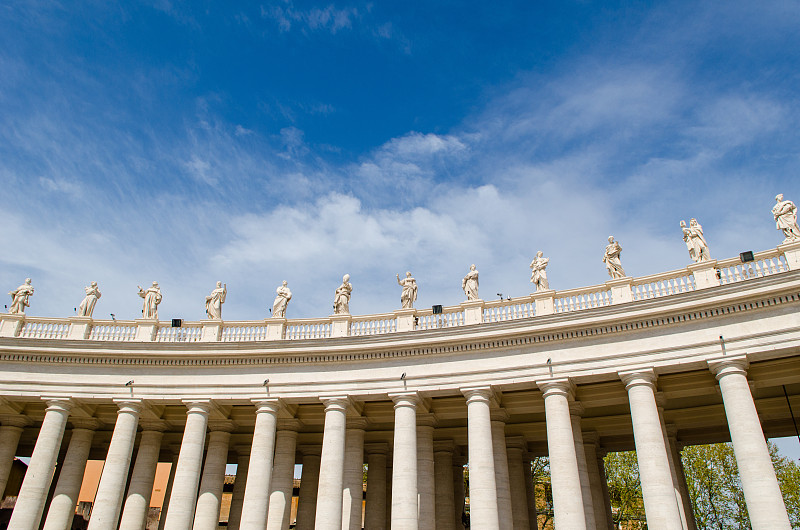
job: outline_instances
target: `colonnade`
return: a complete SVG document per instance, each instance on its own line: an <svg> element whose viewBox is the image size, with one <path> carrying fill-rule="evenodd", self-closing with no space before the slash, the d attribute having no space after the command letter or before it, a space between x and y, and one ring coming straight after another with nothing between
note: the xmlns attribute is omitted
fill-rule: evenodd
<svg viewBox="0 0 800 530"><path fill-rule="evenodd" d="M251 445L231 447L232 421L209 420L210 400L186 399L186 420L179 452L172 469L160 528L166 530L217 529L225 469L229 453L236 452L238 467L227 528L281 530L289 527L294 469L298 453L303 464L297 516L297 530L356 530L362 528L362 464L368 463L364 524L368 530L459 530L468 492L471 527L482 530L529 530L536 527L536 506L530 470L531 456L524 437L506 435L506 416L490 386L458 388L466 404L468 451L466 462L453 441L436 436L437 418L427 410L424 397L413 391L392 394L394 426L392 443L364 443L369 425L354 396L323 396L324 428L321 446L298 444L299 421L278 416L286 405L278 398L253 398L255 421ZM534 381L543 395L555 525L560 529L611 529L611 513L598 434L582 430L582 405L575 400L575 382L565 377ZM9 526L13 530L36 530L42 521L46 530L66 529L72 518L98 420L69 415L76 403L68 397L45 396L46 411ZM627 391L648 527L652 530L695 529L675 431L667 424L656 393L657 373L650 367L617 373ZM89 530L141 530L145 524L166 422L140 419L144 404L137 398L116 399L118 412L89 523ZM719 385L753 529L789 530L789 522L747 379L748 364L745 356L718 358L708 364ZM0 484L6 484L20 434L30 421L21 417L4 417L0 429ZM73 427L49 505L48 496L68 420ZM464 463L469 463L469 491L464 486ZM138 450L133 458L138 431Z"/></svg>

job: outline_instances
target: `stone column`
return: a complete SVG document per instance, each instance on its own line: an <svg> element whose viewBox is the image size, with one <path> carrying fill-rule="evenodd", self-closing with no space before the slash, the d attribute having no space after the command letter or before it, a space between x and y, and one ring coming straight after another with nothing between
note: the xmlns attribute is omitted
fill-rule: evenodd
<svg viewBox="0 0 800 530"><path fill-rule="evenodd" d="M364 453L364 442L366 419L362 417L347 419L346 444L344 467L342 501L342 521L341 528L347 530L362 530L363 473Z"/></svg>
<svg viewBox="0 0 800 530"><path fill-rule="evenodd" d="M416 408L419 403L419 396L415 393L389 394L394 403L395 417L391 507L391 530L417 530L418 526L417 430Z"/></svg>
<svg viewBox="0 0 800 530"><path fill-rule="evenodd" d="M252 399L256 407L256 418L248 470L240 527L248 530L252 528L261 530L266 527L269 496L272 478L273 462L277 424L277 414L280 408L280 403L278 399L265 399Z"/></svg>
<svg viewBox="0 0 800 530"><path fill-rule="evenodd" d="M615 530L609 492L607 475L605 470L604 461L605 454L598 451L597 462L598 467L601 480L601 486L603 494L603 500L606 511L608 528L611 530Z"/></svg>
<svg viewBox="0 0 800 530"><path fill-rule="evenodd" d="M592 529L596 527L593 505L593 501L588 471L581 424L581 416L583 413L583 406L578 403L574 403L570 405L571 423L581 485L584 515L587 529Z"/></svg>
<svg viewBox="0 0 800 530"><path fill-rule="evenodd" d="M509 415L503 410L495 409L491 411L491 423L496 486L499 523L500 528L513 528L513 515L511 499L509 471L505 432L505 424Z"/></svg>
<svg viewBox="0 0 800 530"><path fill-rule="evenodd" d="M512 526L513 530L530 530L530 524L528 512L527 491L525 481L526 480L523 461L523 457L525 450L525 443L523 437L507 437L506 440L507 465L508 469L511 500L511 512Z"/></svg>
<svg viewBox="0 0 800 530"><path fill-rule="evenodd" d="M387 460L388 444L382 443L365 444L368 460L365 524L365 530L385 530L387 515L386 505L387 477Z"/></svg>
<svg viewBox="0 0 800 530"><path fill-rule="evenodd" d="M293 482L296 451L296 445L300 424L299 420L292 419L288 420L278 420L275 448L275 452L267 518L267 530L281 530L289 528L292 504Z"/></svg>
<svg viewBox="0 0 800 530"><path fill-rule="evenodd" d="M450 440L434 442L433 449L434 453L435 497L435 530L456 530L456 523L454 517L455 511L453 469L453 460L454 442Z"/></svg>
<svg viewBox="0 0 800 530"><path fill-rule="evenodd" d="M454 515L455 527L460 530L464 527L461 526L462 520L462 516L465 512L465 505L466 495L464 479L464 466L467 460L462 456L453 455L453 480L454 502Z"/></svg>
<svg viewBox="0 0 800 530"><path fill-rule="evenodd" d="M433 414L417 414L417 478L418 530L436 530L436 512L438 508L435 503L434 444L433 439L435 419Z"/></svg>
<svg viewBox="0 0 800 530"><path fill-rule="evenodd" d="M575 447L569 404L573 390L571 382L567 379L552 379L536 383L543 392L545 404L547 439L551 473L551 481L554 509L555 527L581 530L586 530L586 523L578 462Z"/></svg>
<svg viewBox="0 0 800 530"><path fill-rule="evenodd" d="M496 479L490 411L490 403L493 393L490 387L461 389L466 398L468 417L469 490L470 506L470 523L473 528L484 530L498 530L499 522Z"/></svg>
<svg viewBox="0 0 800 530"><path fill-rule="evenodd" d="M387 467L386 494L387 494L385 502L386 508L386 515L385 528L391 528L391 519L392 515L391 511L392 503L392 490L393 470L392 465L393 453L387 461Z"/></svg>
<svg viewBox="0 0 800 530"><path fill-rule="evenodd" d="M595 524L598 529L611 530L607 524L610 514L610 506L606 505L606 501L604 496L603 483L605 477L601 473L598 464L598 451L599 437L597 433L593 431L583 433L583 446L590 490Z"/></svg>
<svg viewBox="0 0 800 530"><path fill-rule="evenodd" d="M177 468L179 447L177 447L172 451L173 457L171 461L170 470L163 503L161 511L159 515L159 525L158 530L164 530L169 506L169 502L174 484L175 474Z"/></svg>
<svg viewBox="0 0 800 530"><path fill-rule="evenodd" d="M211 404L209 400L184 400L188 409L187 417L175 474L165 525L165 530L189 530L192 526L204 451L208 417Z"/></svg>
<svg viewBox="0 0 800 530"><path fill-rule="evenodd" d="M777 480L746 375L746 371L749 365L745 356L737 356L709 362L709 366L719 383L732 442L751 524L754 530L774 530L790 528L787 512Z"/></svg>
<svg viewBox="0 0 800 530"><path fill-rule="evenodd" d="M200 484L194 519L193 530L216 530L219 526L220 510L230 438L233 425L230 421L223 421L212 424L206 455L202 478Z"/></svg>
<svg viewBox="0 0 800 530"><path fill-rule="evenodd" d="M538 530L538 516L537 511L535 486L532 473L532 461L530 456L526 453L523 458L523 470L525 481L525 489L529 524L532 530Z"/></svg>
<svg viewBox="0 0 800 530"><path fill-rule="evenodd" d="M683 466L680 454L680 449L677 437L677 428L673 425L669 425L665 430L667 437L666 441L669 457L677 494L680 502L680 506L686 525L686 530L696 530L696 524L690 499Z"/></svg>
<svg viewBox="0 0 800 530"><path fill-rule="evenodd" d="M296 530L313 530L315 521L321 459L321 446L305 446L300 449L303 456L302 461L302 467L301 482L299 490L298 508L296 526Z"/></svg>
<svg viewBox="0 0 800 530"><path fill-rule="evenodd" d="M680 490L676 469L676 465L670 447L669 436L664 418L664 410L660 405L658 409L661 431L664 436L664 443L667 454L668 461L676 502L681 519L682 529L687 530L688 526L686 515L684 511L684 505ZM660 396L656 395L658 404ZM678 430L674 428L674 434Z"/></svg>
<svg viewBox="0 0 800 530"><path fill-rule="evenodd" d="M100 422L96 420L84 420L77 423L73 419L73 429L64 462L45 521L44 530L62 530L71 526L73 517L78 500L78 496L82 482L94 432Z"/></svg>
<svg viewBox="0 0 800 530"><path fill-rule="evenodd" d="M349 402L346 396L321 398L325 406L325 414L322 449L316 511L315 530L341 530L343 485L346 425L346 415Z"/></svg>
<svg viewBox="0 0 800 530"><path fill-rule="evenodd" d="M23 429L32 422L26 416L18 415L9 415L0 417L2 424L0 428L0 497L5 490Z"/></svg>
<svg viewBox="0 0 800 530"><path fill-rule="evenodd" d="M239 530L241 521L242 510L248 470L250 446L244 447L240 446L236 448L237 454L237 467L234 485L232 493L231 503L228 522L228 530Z"/></svg>
<svg viewBox="0 0 800 530"><path fill-rule="evenodd" d="M142 530L147 520L151 497L165 425L160 422L143 422L143 429L127 495L124 505L119 530Z"/></svg>
<svg viewBox="0 0 800 530"><path fill-rule="evenodd" d="M628 392L637 458L640 474L647 523L650 530L672 530L682 528L682 523L675 495L666 447L655 397L655 385L656 375L652 368L640 371L622 372L618 373L626 386Z"/></svg>
<svg viewBox="0 0 800 530"><path fill-rule="evenodd" d="M142 406L141 399L125 399L115 400L119 407L117 419L95 498L89 523L88 530L101 530L115 527L118 523L130 466L138 425L139 416Z"/></svg>
<svg viewBox="0 0 800 530"><path fill-rule="evenodd" d="M64 432L67 419L73 404L68 398L43 398L47 404L46 412L9 524L9 528L16 530L33 530L38 529L44 506L49 489Z"/></svg>

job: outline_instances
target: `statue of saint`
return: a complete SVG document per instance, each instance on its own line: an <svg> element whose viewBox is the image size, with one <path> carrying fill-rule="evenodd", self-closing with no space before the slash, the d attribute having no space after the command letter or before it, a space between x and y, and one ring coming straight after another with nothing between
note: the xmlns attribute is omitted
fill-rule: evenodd
<svg viewBox="0 0 800 530"><path fill-rule="evenodd" d="M793 202L788 200L784 200L783 194L779 194L775 197L776 205L771 209L776 223L777 229L782 230L785 236L784 243L800 239L800 229L797 222L797 208Z"/></svg>
<svg viewBox="0 0 800 530"><path fill-rule="evenodd" d="M534 258L529 266L532 270L530 282L535 284L537 292L540 291L549 289L549 282L546 273L546 268L549 262L549 258L543 258L543 251L538 251L535 258Z"/></svg>
<svg viewBox="0 0 800 530"><path fill-rule="evenodd" d="M479 282L479 274L474 264L472 264L469 271L462 280L462 288L466 295L468 301L473 300L478 300L479 298L478 294Z"/></svg>
<svg viewBox="0 0 800 530"><path fill-rule="evenodd" d="M17 314L24 314L25 308L30 306L28 298L34 294L34 289L31 284L31 279L27 278L24 283L15 290L8 293L12 298L12 302L8 313Z"/></svg>
<svg viewBox="0 0 800 530"><path fill-rule="evenodd" d="M281 286L276 289L276 297L273 303L272 316L274 318L285 318L286 311L288 304L292 297L292 294L287 285L287 281L283 281Z"/></svg>
<svg viewBox="0 0 800 530"><path fill-rule="evenodd" d="M162 300L162 295L158 283L154 281L151 287L146 290L144 290L138 285L139 290L138 295L144 299L143 305L142 316L143 319L158 319L158 314L157 309Z"/></svg>
<svg viewBox="0 0 800 530"><path fill-rule="evenodd" d="M343 278L343 283L335 290L334 307L334 314L349 314L349 303L352 291L352 285L349 281L351 275L345 274Z"/></svg>
<svg viewBox="0 0 800 530"><path fill-rule="evenodd" d="M612 279L621 278L625 276L625 272L621 264L621 245L614 240L613 236L609 236L608 239L609 244L606 246L603 259L609 274Z"/></svg>
<svg viewBox="0 0 800 530"><path fill-rule="evenodd" d="M711 259L708 246L703 234L703 229L696 219L691 218L688 228L684 220L679 221L683 233L683 237L690 255L694 262L706 261Z"/></svg>
<svg viewBox="0 0 800 530"><path fill-rule="evenodd" d="M89 286L85 287L85 297L81 302L78 308L78 316L88 317L92 317L93 311L98 299L101 297L97 282L93 281Z"/></svg>
<svg viewBox="0 0 800 530"><path fill-rule="evenodd" d="M223 285L222 282L218 281L214 290L212 290L211 294L205 297L206 312L209 319L217 320L221 320L221 314L222 304L226 301L227 289L226 284Z"/></svg>
<svg viewBox="0 0 800 530"><path fill-rule="evenodd" d="M398 284L402 287L401 300L401 307L404 309L409 308L413 308L413 302L417 299L418 287L416 282L410 272L406 272L406 277L401 280L398 273L397 278Z"/></svg>

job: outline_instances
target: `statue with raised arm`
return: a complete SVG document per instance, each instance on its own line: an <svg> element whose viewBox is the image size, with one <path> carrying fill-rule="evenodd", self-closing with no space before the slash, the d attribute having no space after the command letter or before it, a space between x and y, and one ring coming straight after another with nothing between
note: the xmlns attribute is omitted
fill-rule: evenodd
<svg viewBox="0 0 800 530"><path fill-rule="evenodd" d="M353 287L349 280L351 275L345 274L343 278L343 283L335 290L334 307L334 314L349 314L349 303Z"/></svg>
<svg viewBox="0 0 800 530"><path fill-rule="evenodd" d="M479 298L478 294L479 282L479 274L474 264L472 264L469 271L462 280L462 289L466 295L468 301L473 300L478 300Z"/></svg>
<svg viewBox="0 0 800 530"><path fill-rule="evenodd" d="M277 318L285 318L286 311L288 304L292 297L292 294L287 285L287 281L283 281L281 286L276 289L276 297L273 304L272 317Z"/></svg>
<svg viewBox="0 0 800 530"><path fill-rule="evenodd" d="M703 233L703 229L696 219L691 218L688 228L684 220L679 221L683 233L683 237L690 255L694 262L706 261L711 259L709 249Z"/></svg>
<svg viewBox="0 0 800 530"><path fill-rule="evenodd" d="M532 270L530 282L535 284L537 292L540 291L549 289L549 282L546 273L546 268L549 262L549 258L543 258L543 251L538 251L535 258L534 258L529 266Z"/></svg>
<svg viewBox="0 0 800 530"><path fill-rule="evenodd" d="M98 299L101 297L97 282L93 281L89 286L85 287L85 297L81 302L78 308L78 316L87 317L92 317L93 311Z"/></svg>
<svg viewBox="0 0 800 530"><path fill-rule="evenodd" d="M154 281L151 287L144 291L141 286L138 286L139 290L138 295L144 299L143 305L142 316L143 319L158 319L158 314L157 309L162 300L162 296L160 288L157 282Z"/></svg>
<svg viewBox="0 0 800 530"><path fill-rule="evenodd" d="M31 284L31 279L27 278L24 284L21 285L16 289L8 293L12 298L12 302L8 313L17 314L24 314L25 308L30 306L29 299L34 293L34 289Z"/></svg>
<svg viewBox="0 0 800 530"><path fill-rule="evenodd" d="M226 284L222 284L222 282L218 281L214 290L212 290L211 294L205 297L206 312L209 319L217 320L221 320L221 314L222 304L226 301L227 289Z"/></svg>
<svg viewBox="0 0 800 530"><path fill-rule="evenodd" d="M608 236L608 244L605 249L603 260L611 278L614 279L625 277L625 272L621 264L621 245L614 240L613 236Z"/></svg>
<svg viewBox="0 0 800 530"><path fill-rule="evenodd" d="M398 284L402 287L401 300L401 307L404 309L409 308L413 308L413 304L417 298L418 288L417 284L410 271L408 271L405 278L401 280L398 273L397 278Z"/></svg>
<svg viewBox="0 0 800 530"><path fill-rule="evenodd" d="M776 205L771 209L776 223L777 230L782 230L785 237L784 243L800 239L800 229L797 222L797 208L793 202L789 200L784 200L783 194L779 194L775 197Z"/></svg>

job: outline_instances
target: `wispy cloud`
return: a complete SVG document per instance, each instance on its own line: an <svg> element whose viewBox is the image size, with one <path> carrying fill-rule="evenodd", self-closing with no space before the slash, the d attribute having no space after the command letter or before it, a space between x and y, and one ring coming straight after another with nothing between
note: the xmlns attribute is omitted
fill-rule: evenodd
<svg viewBox="0 0 800 530"><path fill-rule="evenodd" d="M326 31L334 35L341 30L352 28L353 20L359 18L359 10L354 7L337 8L332 3L323 8L315 7L308 9L297 9L292 1L288 1L261 7L261 13L263 17L274 20L282 32L286 32L291 30L293 26L298 26L305 31Z"/></svg>

